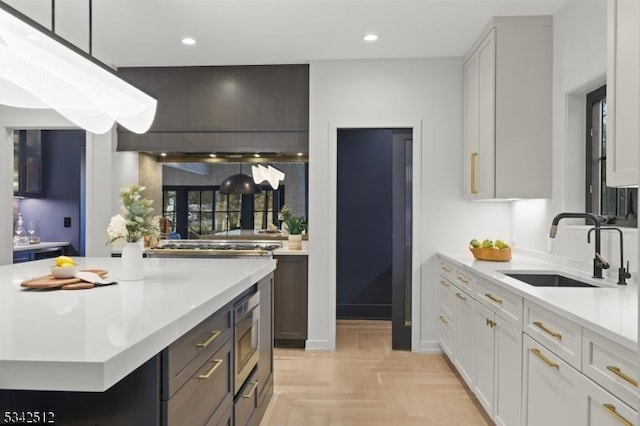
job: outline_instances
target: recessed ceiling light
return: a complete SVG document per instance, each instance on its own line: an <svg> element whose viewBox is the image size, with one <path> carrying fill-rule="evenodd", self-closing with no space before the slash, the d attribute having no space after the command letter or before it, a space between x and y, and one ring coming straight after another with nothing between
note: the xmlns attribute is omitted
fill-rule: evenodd
<svg viewBox="0 0 640 426"><path fill-rule="evenodd" d="M370 42L372 42L378 40L378 35L374 34L368 34L363 37L363 40Z"/></svg>
<svg viewBox="0 0 640 426"><path fill-rule="evenodd" d="M167 155L167 153L165 152L163 152L159 155L162 157L166 157Z"/></svg>
<svg viewBox="0 0 640 426"><path fill-rule="evenodd" d="M215 153L211 153L210 152L209 157L214 158L216 157L216 154Z"/></svg>
<svg viewBox="0 0 640 426"><path fill-rule="evenodd" d="M194 38L188 37L186 37L182 39L182 43L186 45L194 45L196 44L196 40Z"/></svg>

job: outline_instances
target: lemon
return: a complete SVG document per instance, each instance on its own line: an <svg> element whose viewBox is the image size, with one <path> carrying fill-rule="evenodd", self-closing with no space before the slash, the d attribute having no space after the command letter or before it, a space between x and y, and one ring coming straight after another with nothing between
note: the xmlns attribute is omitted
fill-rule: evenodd
<svg viewBox="0 0 640 426"><path fill-rule="evenodd" d="M69 262L65 263L64 263L58 266L64 268L73 267L76 265L72 263L67 263Z"/></svg>
<svg viewBox="0 0 640 426"><path fill-rule="evenodd" d="M75 263L73 259L67 256L60 256L56 258L56 266L63 266L63 264L70 264L71 266L75 266Z"/></svg>

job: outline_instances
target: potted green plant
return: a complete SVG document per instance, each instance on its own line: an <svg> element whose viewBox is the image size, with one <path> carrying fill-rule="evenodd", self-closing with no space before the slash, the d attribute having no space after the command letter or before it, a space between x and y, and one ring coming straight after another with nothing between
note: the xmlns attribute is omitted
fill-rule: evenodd
<svg viewBox="0 0 640 426"><path fill-rule="evenodd" d="M302 233L306 230L307 225L304 217L290 216L284 220L284 221L289 233L288 239L289 243L289 248L295 250L301 250Z"/></svg>

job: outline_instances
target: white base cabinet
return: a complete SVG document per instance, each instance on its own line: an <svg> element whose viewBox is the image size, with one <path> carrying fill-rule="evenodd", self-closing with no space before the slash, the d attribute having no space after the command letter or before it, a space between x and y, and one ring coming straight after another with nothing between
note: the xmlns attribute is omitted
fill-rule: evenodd
<svg viewBox="0 0 640 426"><path fill-rule="evenodd" d="M496 323L494 320L494 313L477 302L474 302L475 307L474 318L474 328L476 351L476 378L474 392L476 396L488 415L492 418L494 417L494 390L495 392L494 379L496 370L495 359L495 347Z"/></svg>
<svg viewBox="0 0 640 426"><path fill-rule="evenodd" d="M583 376L583 384L586 394L587 402L587 419L585 425L590 426L627 426L636 424L637 412L589 379Z"/></svg>
<svg viewBox="0 0 640 426"><path fill-rule="evenodd" d="M583 384L583 377L580 372L575 369L534 340L525 334L524 338L523 361L524 392L523 397L524 401L523 426L583 425L587 424L587 412L586 395Z"/></svg>
<svg viewBox="0 0 640 426"><path fill-rule="evenodd" d="M455 321L456 326L455 331L454 363L460 374L470 388L473 390L474 386L476 367L476 352L473 326L474 318L474 299L460 289L456 290Z"/></svg>
<svg viewBox="0 0 640 426"><path fill-rule="evenodd" d="M496 314L495 319L496 326L495 331L495 385L494 422L499 426L506 426L519 425L521 421L522 387L522 332Z"/></svg>

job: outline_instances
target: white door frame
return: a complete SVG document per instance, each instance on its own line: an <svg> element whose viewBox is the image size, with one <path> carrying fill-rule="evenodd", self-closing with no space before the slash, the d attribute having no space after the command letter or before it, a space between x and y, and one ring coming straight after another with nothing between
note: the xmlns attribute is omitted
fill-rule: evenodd
<svg viewBox="0 0 640 426"><path fill-rule="evenodd" d="M422 208L422 120L416 120L392 121L381 124L379 120L374 121L350 122L329 122L329 139L328 150L329 176L328 189L330 196L328 208L329 216L329 227L328 231L329 245L329 263L328 267L329 295L328 318L330 322L329 329L329 350L335 351L336 343L336 277L337 213L337 149L338 129L361 128L381 129L394 128L412 128L413 147L412 225L412 300L411 304L412 314L411 351L419 352L420 344L421 313L420 309L421 291L421 268L422 228L421 224Z"/></svg>

